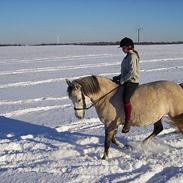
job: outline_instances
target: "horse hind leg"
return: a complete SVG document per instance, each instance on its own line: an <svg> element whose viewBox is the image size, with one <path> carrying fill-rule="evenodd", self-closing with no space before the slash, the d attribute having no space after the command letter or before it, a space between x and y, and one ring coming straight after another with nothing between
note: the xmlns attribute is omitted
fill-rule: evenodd
<svg viewBox="0 0 183 183"><path fill-rule="evenodd" d="M153 140L155 137L156 136L163 130L163 127L161 119L159 121L154 124L154 128L153 133L146 138L143 142L143 144L147 144L148 142Z"/></svg>

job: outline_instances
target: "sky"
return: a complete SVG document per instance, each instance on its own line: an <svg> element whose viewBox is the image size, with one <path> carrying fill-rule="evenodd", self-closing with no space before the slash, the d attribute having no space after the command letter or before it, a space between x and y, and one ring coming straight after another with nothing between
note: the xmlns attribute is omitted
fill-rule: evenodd
<svg viewBox="0 0 183 183"><path fill-rule="evenodd" d="M137 29L140 28L140 41L183 41L183 0L0 0L0 43L22 43L26 44L43 43L49 43L84 42L107 41L118 41L127 36L131 38L135 41L137 41Z"/></svg>

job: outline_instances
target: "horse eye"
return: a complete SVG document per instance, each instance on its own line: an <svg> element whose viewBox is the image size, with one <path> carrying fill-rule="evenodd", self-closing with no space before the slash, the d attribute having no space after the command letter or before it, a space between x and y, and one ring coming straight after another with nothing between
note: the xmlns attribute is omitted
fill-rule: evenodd
<svg viewBox="0 0 183 183"><path fill-rule="evenodd" d="M81 99L79 99L78 102L81 102Z"/></svg>

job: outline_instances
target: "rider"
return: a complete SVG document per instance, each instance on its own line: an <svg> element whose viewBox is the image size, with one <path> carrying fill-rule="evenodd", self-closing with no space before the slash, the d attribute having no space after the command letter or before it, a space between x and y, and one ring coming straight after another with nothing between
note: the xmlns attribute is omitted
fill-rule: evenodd
<svg viewBox="0 0 183 183"><path fill-rule="evenodd" d="M126 133L129 132L130 128L131 116L132 106L130 102L130 99L139 84L139 56L138 52L134 49L134 45L133 41L129 38L125 37L120 42L120 46L122 49L122 50L126 55L123 60L121 64L121 74L118 76L114 76L113 79L116 83L117 82L124 86L124 93L123 97L124 103L125 119L125 123L123 129L122 128L122 133Z"/></svg>

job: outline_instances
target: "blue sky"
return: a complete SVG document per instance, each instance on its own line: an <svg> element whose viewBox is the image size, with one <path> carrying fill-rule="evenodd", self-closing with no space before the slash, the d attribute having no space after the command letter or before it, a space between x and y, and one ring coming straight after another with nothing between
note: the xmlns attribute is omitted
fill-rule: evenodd
<svg viewBox="0 0 183 183"><path fill-rule="evenodd" d="M141 41L183 41L183 0L0 0L0 43L40 43L55 42L59 39L60 42L76 42L99 41L119 41L123 36L128 36L137 41L137 28L142 27L141 34Z"/></svg>

